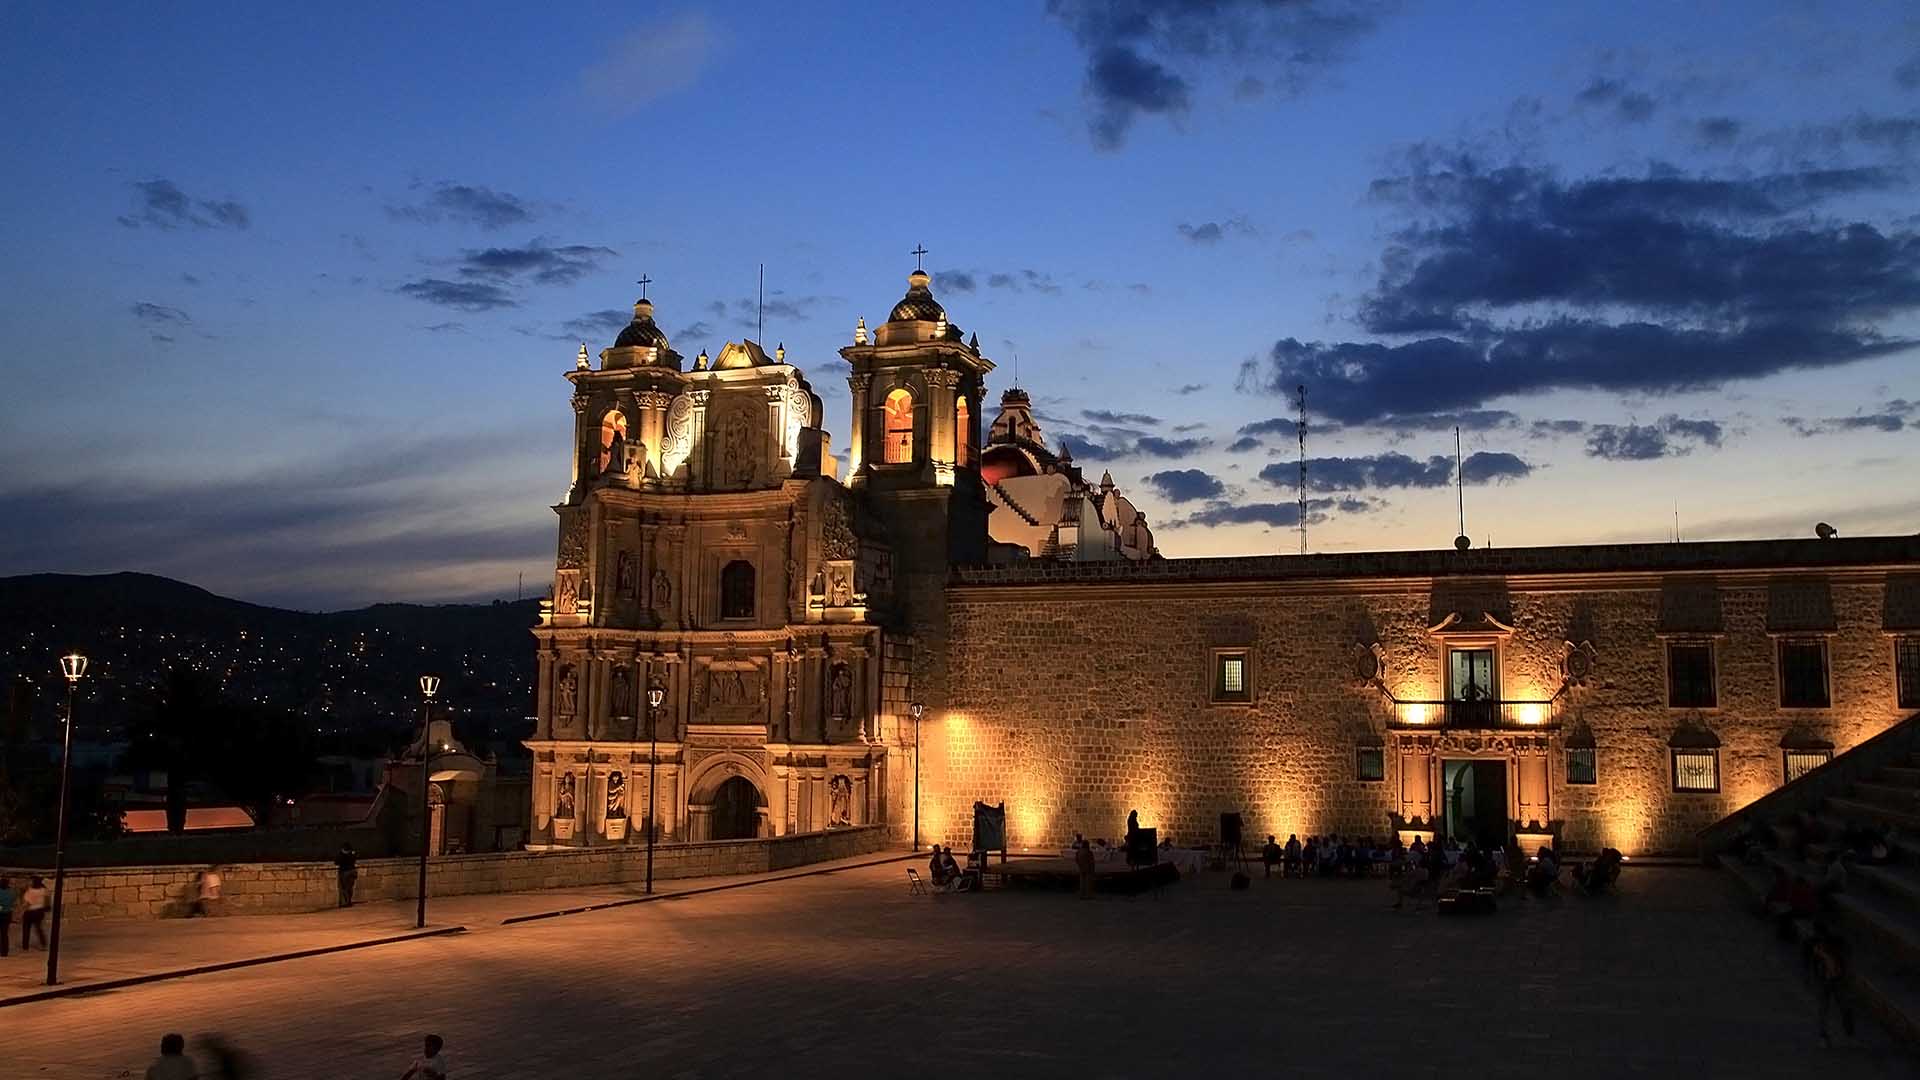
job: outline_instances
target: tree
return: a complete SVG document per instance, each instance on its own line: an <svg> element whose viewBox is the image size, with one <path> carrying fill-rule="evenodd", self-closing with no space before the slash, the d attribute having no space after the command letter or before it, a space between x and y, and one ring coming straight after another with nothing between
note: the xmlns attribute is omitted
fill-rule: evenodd
<svg viewBox="0 0 1920 1080"><path fill-rule="evenodd" d="M209 729L218 725L223 704L217 689L209 676L178 665L168 670L145 709L138 711L129 727L128 766L135 769L157 769L166 772L166 816L168 832L178 834L185 830L187 784L195 778L197 750L218 742L219 734Z"/></svg>

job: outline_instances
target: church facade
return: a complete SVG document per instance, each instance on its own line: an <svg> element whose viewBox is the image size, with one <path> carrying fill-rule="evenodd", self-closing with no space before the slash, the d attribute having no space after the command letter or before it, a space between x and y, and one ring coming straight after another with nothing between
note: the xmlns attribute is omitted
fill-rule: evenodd
<svg viewBox="0 0 1920 1080"><path fill-rule="evenodd" d="M1687 851L1693 832L1920 710L1920 537L1193 559L1161 559L1144 516L1105 476L1096 486L1041 434L1024 391L1007 390L983 442L981 408L993 364L947 315L918 270L887 319L840 349L853 404L845 461L835 458L813 387L781 349L740 341L687 363L658 328L647 299L596 366L583 344L571 373L574 429L570 487L559 506L555 578L540 617L530 847L642 844L652 824L663 841L764 837L866 824L966 847L973 802L1005 803L1014 846L1049 850L1075 834L1114 836L1129 811L1183 843L1214 840L1222 813L1241 813L1250 833L1554 838L1578 850L1614 845L1629 853Z"/></svg>

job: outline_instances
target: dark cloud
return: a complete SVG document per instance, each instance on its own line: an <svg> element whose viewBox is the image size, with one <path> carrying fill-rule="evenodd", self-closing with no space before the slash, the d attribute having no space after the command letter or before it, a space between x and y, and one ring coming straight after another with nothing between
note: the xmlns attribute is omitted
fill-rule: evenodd
<svg viewBox="0 0 1920 1080"><path fill-rule="evenodd" d="M494 247L468 250L462 254L458 264L459 273L464 277L489 279L499 281L517 281L524 277L537 284L550 285L569 285L599 268L602 262L618 255L611 248L591 245L548 245L538 239L520 247Z"/></svg>
<svg viewBox="0 0 1920 1080"><path fill-rule="evenodd" d="M1280 528L1297 528L1301 521L1299 502L1273 503L1238 503L1216 502L1170 524L1211 527L1220 525L1257 524ZM1375 509L1378 504L1364 498L1319 498L1306 501L1306 520L1309 525L1324 522L1331 512L1364 513Z"/></svg>
<svg viewBox="0 0 1920 1080"><path fill-rule="evenodd" d="M435 223L446 220L475 225L488 231L533 222L536 216L532 207L518 197L482 186L441 182L422 200L414 204L387 207L387 214L394 220L421 223Z"/></svg>
<svg viewBox="0 0 1920 1080"><path fill-rule="evenodd" d="M994 270L965 269L961 270L945 270L933 274L932 288L937 292L972 294L983 288L1015 292L1033 291L1048 295L1059 294L1064 289L1048 273L1030 269Z"/></svg>
<svg viewBox="0 0 1920 1080"><path fill-rule="evenodd" d="M1174 394L1182 396L1187 396L1206 389L1206 384L1184 384L1173 389Z"/></svg>
<svg viewBox="0 0 1920 1080"><path fill-rule="evenodd" d="M428 332L439 333L466 333L466 328L464 324L456 321L448 321L429 325L423 328Z"/></svg>
<svg viewBox="0 0 1920 1080"><path fill-rule="evenodd" d="M170 180L159 178L131 183L136 195L136 207L133 213L118 217L119 223L129 228L150 227L170 230L181 227L246 229L250 227L250 215L245 206L236 201L201 199L189 196Z"/></svg>
<svg viewBox="0 0 1920 1080"><path fill-rule="evenodd" d="M1631 89L1623 80L1601 77L1596 77L1576 95L1575 101L1580 106L1608 110L1619 120L1629 123L1643 123L1651 118L1656 108L1656 103L1649 95Z"/></svg>
<svg viewBox="0 0 1920 1080"><path fill-rule="evenodd" d="M1370 422L1367 426L1378 427L1401 433L1421 431L1447 431L1457 427L1465 431L1484 431L1517 425L1518 417L1510 411L1477 409L1450 412L1398 414ZM1309 427L1314 426L1310 418Z"/></svg>
<svg viewBox="0 0 1920 1080"><path fill-rule="evenodd" d="M1411 337L1402 343L1277 341L1267 358L1242 365L1241 387L1284 396L1304 382L1316 412L1350 424L1479 407L1493 398L1566 389L1641 392L1700 390L1789 370L1838 366L1907 349L1913 342L1884 335L1875 323L1920 309L1920 237L1910 229L1825 219L1806 213L1839 196L1905 189L1901 173L1882 169L1816 169L1729 179L1685 175L1659 167L1640 177L1563 182L1547 170L1524 166L1485 170L1464 154L1436 162L1417 158L1410 174L1374 183L1375 196L1419 214L1383 256L1381 277L1359 310L1362 327L1377 334Z"/></svg>
<svg viewBox="0 0 1920 1080"><path fill-rule="evenodd" d="M966 271L951 270L938 272L933 275L943 291L964 294L970 294L977 291L978 281L973 273Z"/></svg>
<svg viewBox="0 0 1920 1080"><path fill-rule="evenodd" d="M1158 426L1162 421L1158 418L1147 414L1114 412L1107 410L1082 410L1081 415L1084 419L1096 424L1152 426Z"/></svg>
<svg viewBox="0 0 1920 1080"><path fill-rule="evenodd" d="M515 307L519 303L508 290L496 284L464 281L453 281L437 278L425 278L399 285L397 292L437 306L463 311L480 312Z"/></svg>
<svg viewBox="0 0 1920 1080"><path fill-rule="evenodd" d="M1257 230L1243 217L1236 216L1219 222L1208 221L1197 225L1181 223L1176 226L1177 232L1191 243L1202 245L1217 243L1230 233L1247 236L1257 235Z"/></svg>
<svg viewBox="0 0 1920 1080"><path fill-rule="evenodd" d="M806 321L823 309L833 308L843 302L840 297L819 295L791 296L780 289L768 294L764 302L764 316L769 320ZM743 297L731 302L731 324L743 327L757 327L763 304L757 297ZM721 318L728 318L730 308L725 302L716 301L707 307Z"/></svg>
<svg viewBox="0 0 1920 1080"><path fill-rule="evenodd" d="M1298 423L1294 418L1276 417L1247 424L1239 428L1237 433L1244 436L1261 436L1276 435L1283 436L1287 439L1297 438Z"/></svg>
<svg viewBox="0 0 1920 1080"><path fill-rule="evenodd" d="M1238 438L1227 447L1228 453L1243 453L1259 447L1262 445L1259 439L1252 436L1243 436Z"/></svg>
<svg viewBox="0 0 1920 1080"><path fill-rule="evenodd" d="M189 323L192 321L184 311L174 307L146 302L139 302L132 305L130 310L135 318L151 326L160 325L176 325Z"/></svg>
<svg viewBox="0 0 1920 1080"><path fill-rule="evenodd" d="M700 340L711 336L714 332L713 328L707 321L696 321L683 328L674 336L678 339Z"/></svg>
<svg viewBox="0 0 1920 1080"><path fill-rule="evenodd" d="M1454 459L1440 454L1419 460L1393 451L1373 456L1308 458L1305 463L1308 491L1341 492L1403 488L1442 488L1454 482ZM1520 478L1530 474L1534 467L1511 453L1481 451L1467 457L1463 463L1465 481L1470 485ZM1277 461L1259 470L1260 479L1278 487L1299 490L1299 463Z"/></svg>
<svg viewBox="0 0 1920 1080"><path fill-rule="evenodd" d="M1145 482L1168 501L1177 504L1219 498L1225 494L1225 486L1219 479L1204 471L1196 469L1181 469L1158 472L1146 477Z"/></svg>
<svg viewBox="0 0 1920 1080"><path fill-rule="evenodd" d="M1729 117L1710 117L1694 122L1694 132L1696 140L1702 146L1720 148L1731 146L1737 143L1743 130L1743 126L1739 121Z"/></svg>
<svg viewBox="0 0 1920 1080"><path fill-rule="evenodd" d="M1896 85L1909 90L1920 89L1920 52L1894 69L1893 76Z"/></svg>
<svg viewBox="0 0 1920 1080"><path fill-rule="evenodd" d="M1908 427L1920 429L1920 401L1892 399L1872 412L1859 412L1849 416L1809 420L1794 416L1783 417L1782 422L1799 435L1810 436L1864 430L1887 432L1898 432Z"/></svg>
<svg viewBox="0 0 1920 1080"><path fill-rule="evenodd" d="M190 286L198 286L202 283L202 279L195 275L184 272L180 275L182 282Z"/></svg>
<svg viewBox="0 0 1920 1080"><path fill-rule="evenodd" d="M1167 439L1163 437L1122 431L1106 432L1094 428L1093 435L1104 440L1097 443L1088 437L1066 434L1060 436L1060 444L1076 459L1086 461L1112 461L1136 457L1151 457L1178 460L1192 456L1211 446L1211 440L1206 438Z"/></svg>
<svg viewBox="0 0 1920 1080"><path fill-rule="evenodd" d="M1723 433L1721 425L1711 420L1682 418L1675 415L1669 415L1652 424L1590 424L1586 451L1589 456L1611 460L1649 460L1683 455L1691 452L1695 443L1715 447L1722 445Z"/></svg>
<svg viewBox="0 0 1920 1080"><path fill-rule="evenodd" d="M1376 0L1202 0L1169 4L1157 0L1048 0L1048 14L1066 25L1087 57L1086 93L1091 107L1089 129L1096 145L1107 150L1121 146L1136 119L1143 114L1179 118L1190 110L1197 86L1231 79L1232 92L1243 99L1275 92L1298 95L1340 61L1354 42L1373 30L1377 15L1390 6Z"/></svg>
<svg viewBox="0 0 1920 1080"><path fill-rule="evenodd" d="M631 311L616 309L604 309L600 311L585 313L561 325L565 337L595 342L616 337L632 320Z"/></svg>
<svg viewBox="0 0 1920 1080"><path fill-rule="evenodd" d="M1543 420L1533 422L1531 426L1531 434L1536 437L1552 437L1581 434L1585 432L1588 426L1585 421L1569 419Z"/></svg>

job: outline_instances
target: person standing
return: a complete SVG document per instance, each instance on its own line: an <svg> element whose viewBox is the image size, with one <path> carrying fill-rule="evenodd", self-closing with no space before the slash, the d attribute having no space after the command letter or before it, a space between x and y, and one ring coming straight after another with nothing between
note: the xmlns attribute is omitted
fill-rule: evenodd
<svg viewBox="0 0 1920 1080"><path fill-rule="evenodd" d="M357 855L350 843L343 843L340 851L335 860L337 872L338 896L338 906L342 908L352 907L353 895L357 878Z"/></svg>
<svg viewBox="0 0 1920 1080"><path fill-rule="evenodd" d="M1084 900L1094 899L1095 861L1090 845L1084 839L1078 844L1075 854L1075 862L1078 873L1079 897Z"/></svg>
<svg viewBox="0 0 1920 1080"><path fill-rule="evenodd" d="M399 1080L444 1080L447 1076L447 1066L442 1053L444 1043L441 1037L435 1034L425 1035L423 1056L416 1058Z"/></svg>
<svg viewBox="0 0 1920 1080"><path fill-rule="evenodd" d="M16 894L7 878L0 876L0 958L9 955L10 941L10 929L13 912L16 901Z"/></svg>
<svg viewBox="0 0 1920 1080"><path fill-rule="evenodd" d="M21 896L22 917L21 946L23 952L30 951L32 937L37 937L44 951L48 946L44 923L50 904L50 893L42 877L33 875Z"/></svg>
<svg viewBox="0 0 1920 1080"><path fill-rule="evenodd" d="M199 1073L192 1059L185 1055L185 1038L177 1033L170 1033L162 1037L160 1045L160 1055L145 1071L145 1080L195 1080Z"/></svg>

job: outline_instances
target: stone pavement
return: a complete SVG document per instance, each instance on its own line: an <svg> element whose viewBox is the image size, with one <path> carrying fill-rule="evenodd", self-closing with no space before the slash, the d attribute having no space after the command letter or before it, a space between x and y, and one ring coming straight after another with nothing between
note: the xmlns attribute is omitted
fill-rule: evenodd
<svg viewBox="0 0 1920 1080"><path fill-rule="evenodd" d="M75 920L62 925L60 986L68 988L375 941L415 934L416 902L412 899L356 904L353 908L294 914L151 920ZM619 884L593 888L429 897L428 929L480 931L498 927L503 921L599 905L617 905L646 895L641 884ZM655 881L655 895L679 895L843 869L901 856L905 851L834 860L765 874ZM11 955L0 960L0 1004L45 991L46 952L21 953L17 920L11 928Z"/></svg>
<svg viewBox="0 0 1920 1080"><path fill-rule="evenodd" d="M445 1035L456 1078L524 1078L938 1075L1145 1077L1240 1070L1311 1076L1524 1077L1533 1080L1629 1075L1726 1077L1911 1076L1913 1061L1873 1029L1828 1051L1814 1040L1812 1004L1792 956L1736 907L1725 878L1698 868L1630 868L1616 897L1508 901L1493 917L1457 919L1390 911L1378 882L1256 881L1250 893L1230 893L1217 873L1152 896L1079 902L1069 894L1016 892L911 898L895 864L7 1008L0 1012L7 1077L138 1077L165 1031L221 1032L266 1060L265 1078L398 1076L426 1030Z"/></svg>

